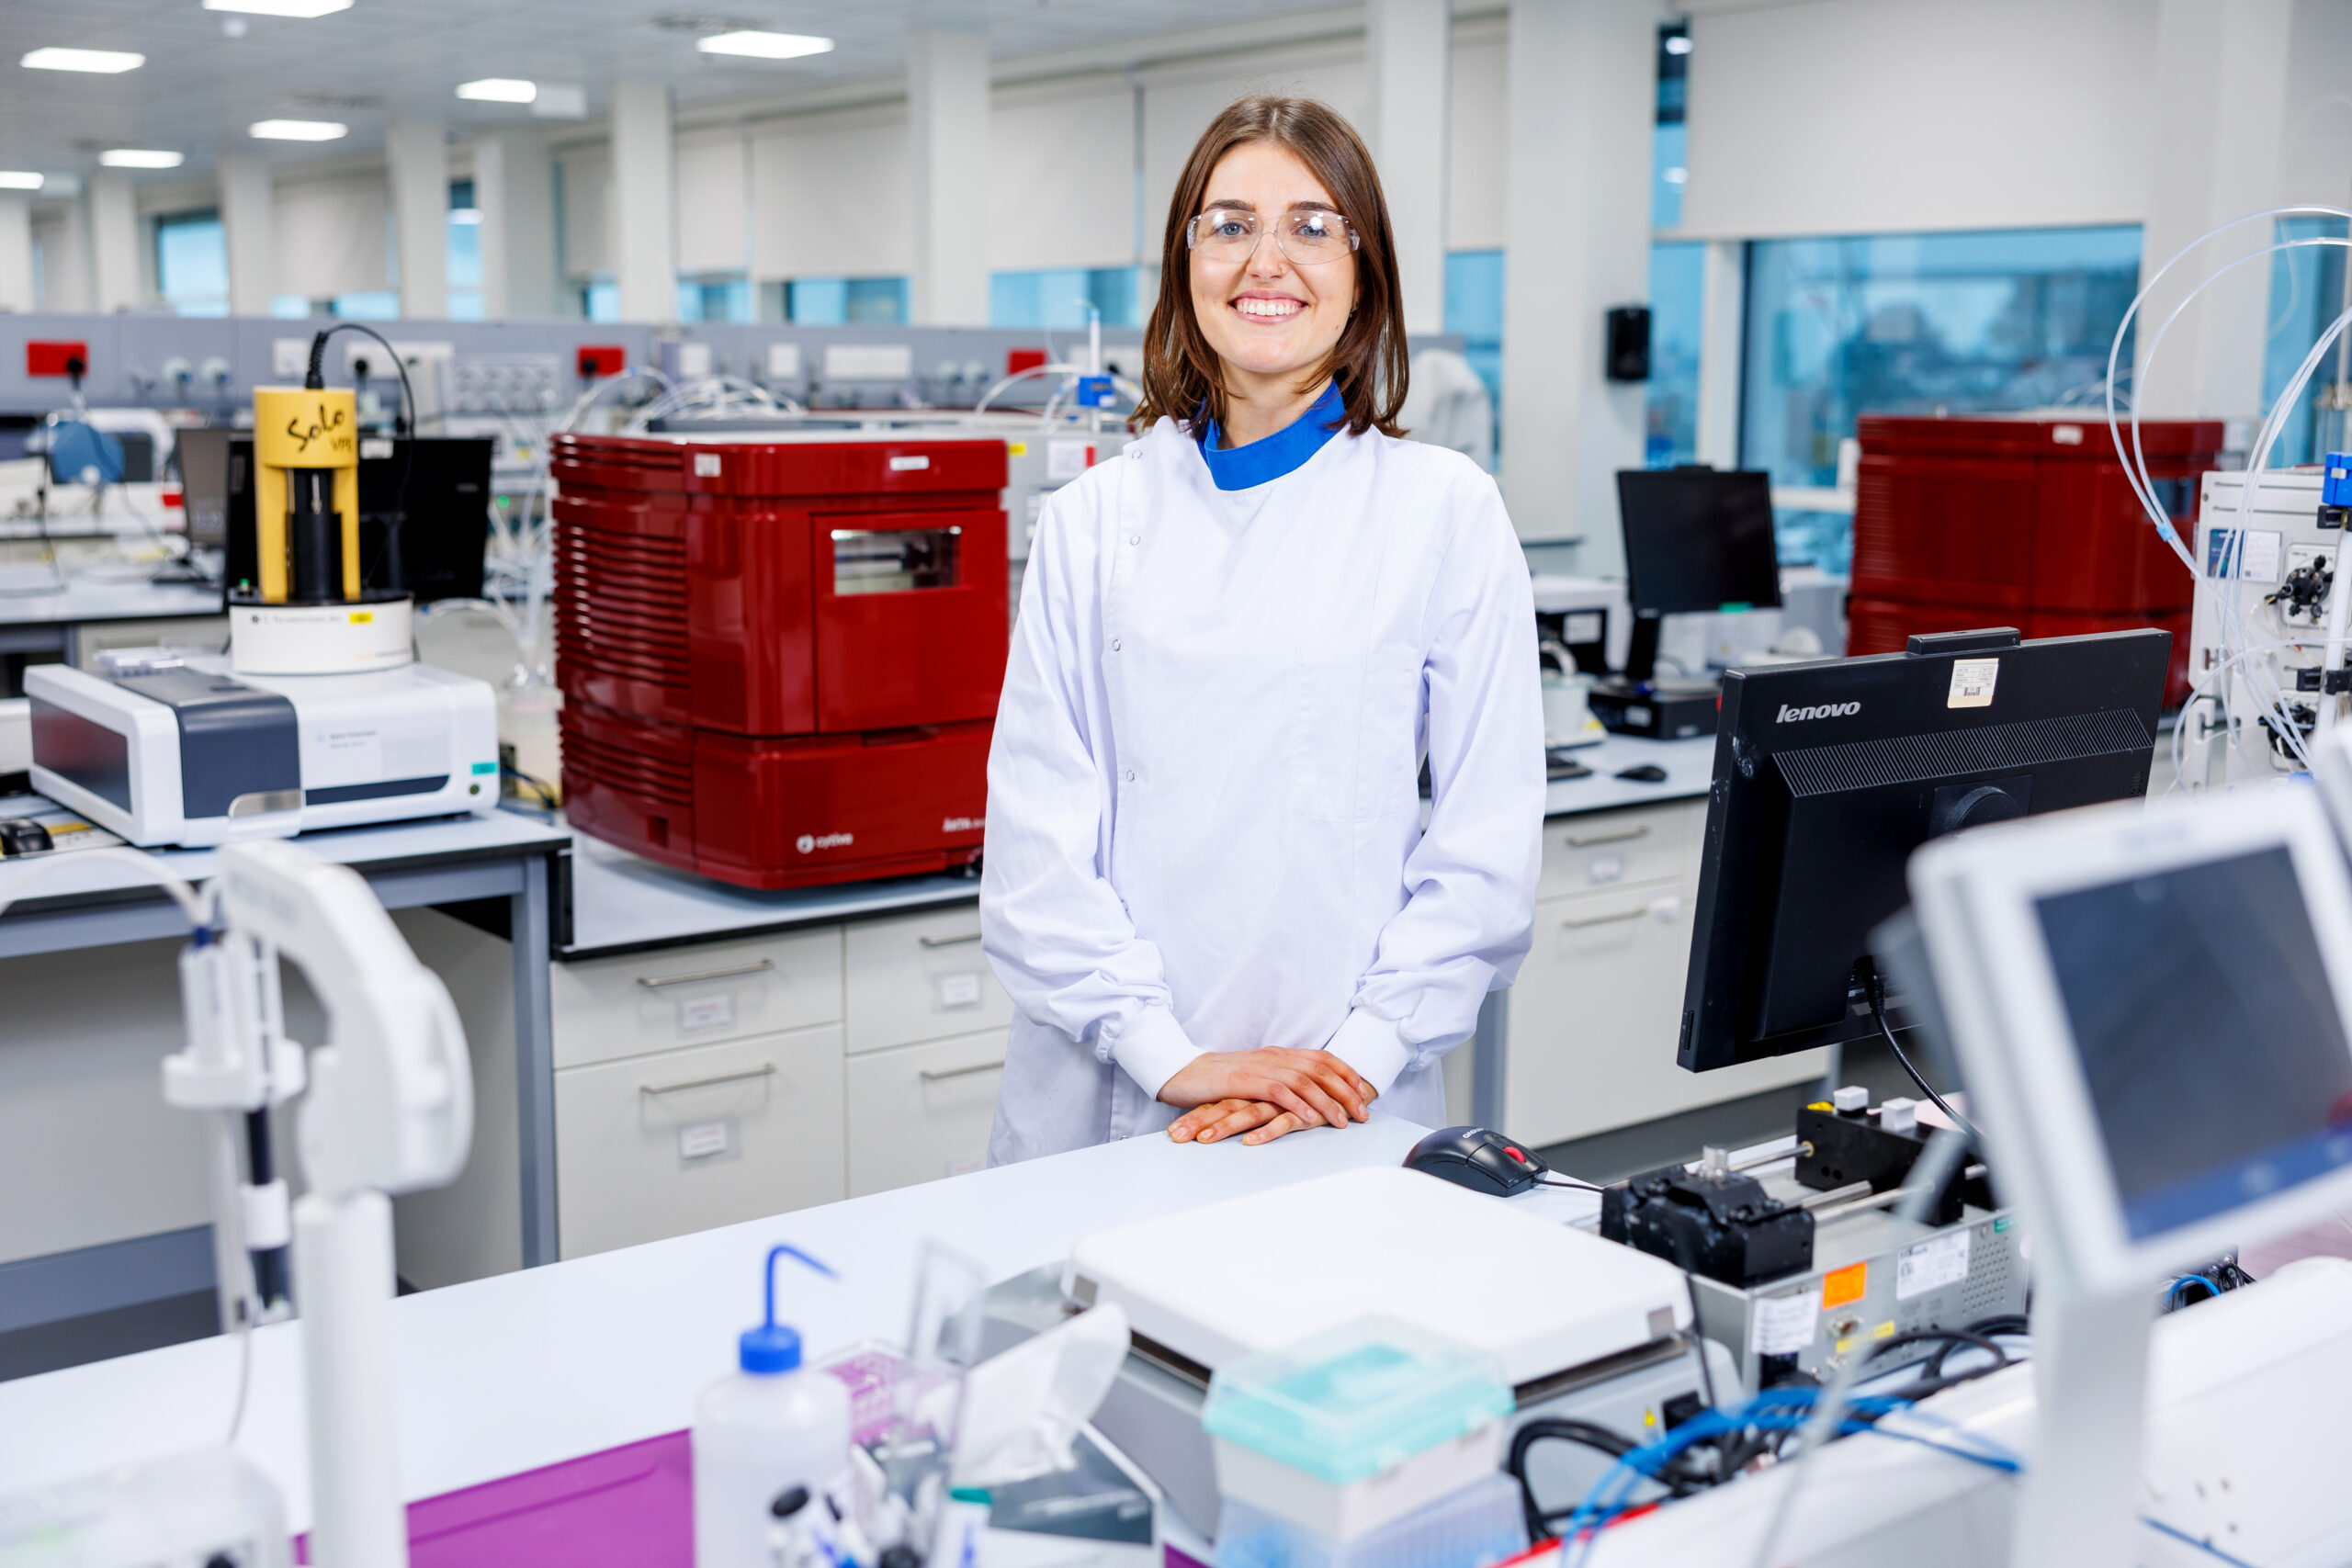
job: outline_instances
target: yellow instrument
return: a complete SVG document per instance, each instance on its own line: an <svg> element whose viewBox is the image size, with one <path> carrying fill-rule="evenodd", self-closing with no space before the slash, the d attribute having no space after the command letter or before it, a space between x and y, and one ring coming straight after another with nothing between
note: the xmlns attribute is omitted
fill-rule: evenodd
<svg viewBox="0 0 2352 1568"><path fill-rule="evenodd" d="M355 393L349 389L257 388L254 394L254 515L259 597L263 603L356 603L361 597L358 503L359 444Z"/></svg>

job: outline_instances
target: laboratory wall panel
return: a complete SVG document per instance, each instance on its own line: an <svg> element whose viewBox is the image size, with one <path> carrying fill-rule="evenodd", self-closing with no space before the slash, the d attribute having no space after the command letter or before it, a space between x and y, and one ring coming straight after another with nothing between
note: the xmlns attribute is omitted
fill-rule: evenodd
<svg viewBox="0 0 2352 1568"><path fill-rule="evenodd" d="M1135 91L1115 76L1095 84L1059 83L999 90L994 96L989 130L990 219L986 238L989 267L998 271L1119 266L1136 259L1137 225L1134 222ZM1155 218L1143 226L1145 254L1155 250L1159 228Z"/></svg>
<svg viewBox="0 0 2352 1568"><path fill-rule="evenodd" d="M775 120L754 128L751 143L753 199L752 276L758 279L880 276L908 274L913 262L910 153L903 104Z"/></svg>
<svg viewBox="0 0 2352 1568"><path fill-rule="evenodd" d="M746 139L740 130L729 128L706 131L680 131L675 141L676 267L684 276L743 272L750 263L751 192Z"/></svg>
<svg viewBox="0 0 2352 1568"><path fill-rule="evenodd" d="M2154 87L2159 0L1832 0L1758 6L1702 0L1690 6L1688 164L1681 231L1695 236L1728 238L2083 225L2140 220L2149 206L2156 117L2166 108Z"/></svg>
<svg viewBox="0 0 2352 1568"><path fill-rule="evenodd" d="M388 187L380 171L281 183L275 187L275 229L277 251L271 286L275 293L316 299L383 290L390 287L390 234Z"/></svg>
<svg viewBox="0 0 2352 1568"><path fill-rule="evenodd" d="M1507 30L1495 19L1473 32L1468 27L1457 28L1453 56L1449 132L1447 247L1449 251L1500 250L1504 244L1504 177L1507 162L1508 92Z"/></svg>
<svg viewBox="0 0 2352 1568"><path fill-rule="evenodd" d="M558 155L562 231L560 256L562 272L567 277L582 278L595 273L610 273L613 265L608 213L612 197L612 163L606 145L601 143L567 150Z"/></svg>

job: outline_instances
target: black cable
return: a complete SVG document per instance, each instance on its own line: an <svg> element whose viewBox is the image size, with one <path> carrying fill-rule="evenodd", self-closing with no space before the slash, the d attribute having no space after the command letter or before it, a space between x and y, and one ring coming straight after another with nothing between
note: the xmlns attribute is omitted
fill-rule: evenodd
<svg viewBox="0 0 2352 1568"><path fill-rule="evenodd" d="M1873 973L1868 987L1871 1013L1883 1035L1902 1068L1920 1090L1981 1151L1984 1141L1976 1128L1948 1103L1928 1083L1899 1044L1890 1024L1884 1005L1883 979Z"/></svg>
<svg viewBox="0 0 2352 1568"><path fill-rule="evenodd" d="M1538 1177L1537 1183L1545 1186L1570 1189L1597 1193L1604 1191L1604 1188L1569 1179L1556 1179L1546 1177Z"/></svg>
<svg viewBox="0 0 2352 1568"><path fill-rule="evenodd" d="M399 375L408 434L402 449L403 460L391 518L388 521L384 547L390 548L395 533L405 528L407 521L406 504L413 465L415 442L422 423L407 369L395 346L373 327L360 321L340 321L314 334L305 375L304 389L323 389L322 364L326 341L335 333L346 330L359 332L383 344ZM401 421L394 421L394 438L401 438ZM366 565L362 567L362 589L365 592Z"/></svg>

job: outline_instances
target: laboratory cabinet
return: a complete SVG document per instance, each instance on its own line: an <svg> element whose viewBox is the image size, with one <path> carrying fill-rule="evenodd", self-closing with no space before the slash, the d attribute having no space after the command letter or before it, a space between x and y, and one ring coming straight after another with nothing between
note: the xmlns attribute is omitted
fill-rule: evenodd
<svg viewBox="0 0 2352 1568"><path fill-rule="evenodd" d="M1531 949L1504 1003L1501 1047L1481 1069L1501 1074L1501 1124L1514 1137L1535 1145L1562 1142L1817 1077L1826 1070L1826 1052L1816 1051L1702 1075L1684 1072L1674 1060L1692 931L1707 803L1691 800L1554 819L1547 824Z"/></svg>
<svg viewBox="0 0 2352 1568"><path fill-rule="evenodd" d="M566 1258L920 1182L978 1168L984 1161L1012 1005L980 953L978 913L969 905L555 964L552 976L559 1247Z"/></svg>
<svg viewBox="0 0 2352 1568"><path fill-rule="evenodd" d="M831 1023L558 1070L555 1082L559 1226L562 1257L572 1258L836 1201L845 1196L842 1030Z"/></svg>

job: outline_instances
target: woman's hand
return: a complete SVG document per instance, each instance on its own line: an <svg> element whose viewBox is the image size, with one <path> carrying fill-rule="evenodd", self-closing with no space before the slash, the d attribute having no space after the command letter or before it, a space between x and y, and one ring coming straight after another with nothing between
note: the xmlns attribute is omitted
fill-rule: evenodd
<svg viewBox="0 0 2352 1568"><path fill-rule="evenodd" d="M1228 1099L1192 1109L1171 1124L1169 1134L1173 1141L1215 1142L1239 1134L1245 1145L1261 1145L1302 1127L1324 1123L1307 1121L1273 1104L1241 1099Z"/></svg>
<svg viewBox="0 0 2352 1568"><path fill-rule="evenodd" d="M1327 1051L1266 1047L1249 1051L1203 1053L1165 1083L1159 1097L1162 1101L1189 1111L1170 1130L1180 1143L1242 1113L1234 1101L1259 1103L1273 1112L1253 1126L1270 1128L1283 1113L1295 1118L1291 1124L1248 1141L1260 1142L1302 1126L1325 1125L1339 1128L1368 1119L1368 1106L1378 1092L1348 1065ZM1225 1107L1216 1116L1204 1117L1199 1113L1216 1104Z"/></svg>

